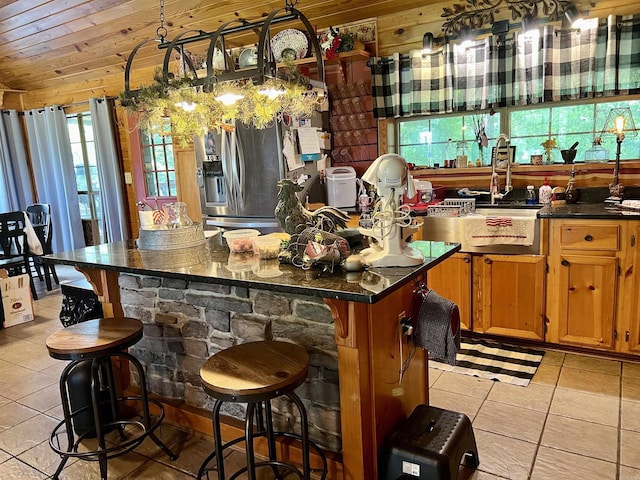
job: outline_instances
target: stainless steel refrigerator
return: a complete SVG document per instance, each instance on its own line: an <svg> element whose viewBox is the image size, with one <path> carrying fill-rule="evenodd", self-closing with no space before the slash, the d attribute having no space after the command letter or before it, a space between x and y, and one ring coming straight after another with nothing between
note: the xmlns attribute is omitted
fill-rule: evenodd
<svg viewBox="0 0 640 480"><path fill-rule="evenodd" d="M310 187L318 183L318 177L314 162L306 162L304 167L288 172L283 153L283 128L280 123L275 122L270 128L256 129L238 122L234 129L211 132L195 142L196 162L196 173L200 194L203 217L202 222L205 227L242 228L258 228L264 233L281 229L274 215L278 192L278 181L283 178L296 178L306 173L310 178L301 198L305 198Z"/></svg>

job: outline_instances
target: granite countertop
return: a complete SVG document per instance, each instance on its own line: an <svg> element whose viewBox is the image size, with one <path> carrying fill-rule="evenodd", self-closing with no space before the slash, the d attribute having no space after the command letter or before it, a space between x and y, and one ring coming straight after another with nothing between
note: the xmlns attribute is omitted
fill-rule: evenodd
<svg viewBox="0 0 640 480"><path fill-rule="evenodd" d="M117 242L93 246L43 257L46 262L127 273L183 279L196 282L237 286L367 303L374 303L414 277L438 264L460 249L460 245L441 242L413 241L412 246L422 251L425 257L424 263L416 267L371 268L361 272L345 272L337 266L333 273L319 269L304 270L290 265L281 264L277 260L262 260L251 254L232 254L219 234L208 238L204 246L175 250L139 251L133 241Z"/></svg>
<svg viewBox="0 0 640 480"><path fill-rule="evenodd" d="M548 218L552 219L557 218L594 219L640 220L640 210L633 210L609 204L601 203L581 203L558 206L545 206L540 209L537 214L539 218Z"/></svg>

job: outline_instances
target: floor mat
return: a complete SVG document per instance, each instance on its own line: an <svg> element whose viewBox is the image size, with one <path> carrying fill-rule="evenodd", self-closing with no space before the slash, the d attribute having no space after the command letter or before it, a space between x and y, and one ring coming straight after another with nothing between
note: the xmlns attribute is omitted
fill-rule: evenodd
<svg viewBox="0 0 640 480"><path fill-rule="evenodd" d="M450 365L433 360L429 360L429 366L436 369L469 375L521 386L527 386L535 374L545 351L484 340L470 339L462 339L461 347L457 354L455 366Z"/></svg>

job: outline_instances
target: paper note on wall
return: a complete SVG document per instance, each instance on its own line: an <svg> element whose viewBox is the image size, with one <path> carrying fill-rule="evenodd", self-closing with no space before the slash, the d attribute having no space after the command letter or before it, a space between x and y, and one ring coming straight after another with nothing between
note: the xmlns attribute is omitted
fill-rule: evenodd
<svg viewBox="0 0 640 480"><path fill-rule="evenodd" d="M300 150L300 154L311 154L320 153L320 145L317 131L316 127L297 128Z"/></svg>

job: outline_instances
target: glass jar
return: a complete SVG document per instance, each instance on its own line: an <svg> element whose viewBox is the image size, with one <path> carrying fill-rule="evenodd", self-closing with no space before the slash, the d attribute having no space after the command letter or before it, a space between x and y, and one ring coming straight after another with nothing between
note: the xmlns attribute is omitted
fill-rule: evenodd
<svg viewBox="0 0 640 480"><path fill-rule="evenodd" d="M544 156L544 163L547 164L554 164L556 159L555 149L549 149L551 150L546 150Z"/></svg>
<svg viewBox="0 0 640 480"><path fill-rule="evenodd" d="M456 168L466 168L468 165L468 158L466 152L466 146L464 142L457 142L456 147L456 160L455 164Z"/></svg>
<svg viewBox="0 0 640 480"><path fill-rule="evenodd" d="M193 223L187 215L186 210L187 205L183 202L177 202L173 203L165 203L163 206L163 210L166 216L167 220L167 228L179 228L185 226L192 225Z"/></svg>
<svg viewBox="0 0 640 480"><path fill-rule="evenodd" d="M591 148L585 151L585 163L606 163L608 160L608 150L603 147L598 141L594 140Z"/></svg>

